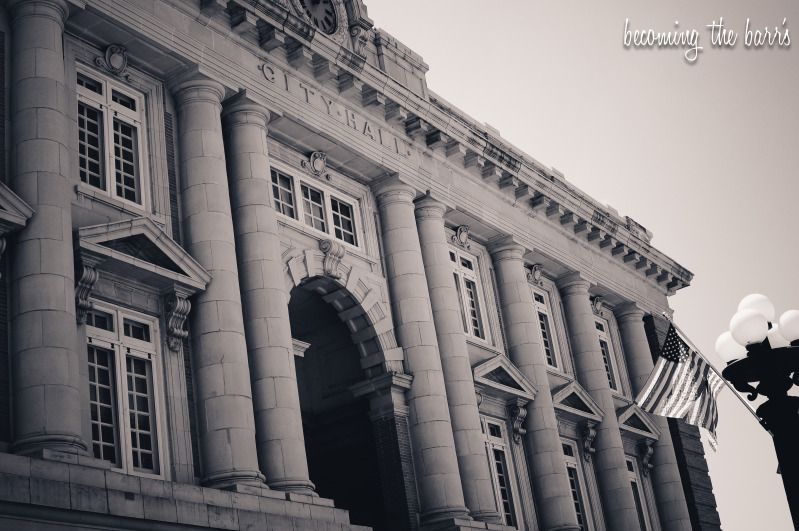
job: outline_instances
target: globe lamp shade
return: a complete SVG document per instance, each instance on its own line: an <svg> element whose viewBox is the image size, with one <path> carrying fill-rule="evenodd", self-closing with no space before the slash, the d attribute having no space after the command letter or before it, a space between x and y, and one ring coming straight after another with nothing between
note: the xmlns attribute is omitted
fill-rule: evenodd
<svg viewBox="0 0 799 531"><path fill-rule="evenodd" d="M779 323L779 327L780 333L787 341L791 342L799 339L799 310L793 309L785 312L780 316Z"/></svg>
<svg viewBox="0 0 799 531"><path fill-rule="evenodd" d="M775 322L775 309L773 304L765 295L759 294L750 294L743 298L738 305L738 311L749 309L753 310L761 314L769 322Z"/></svg>
<svg viewBox="0 0 799 531"><path fill-rule="evenodd" d="M772 328L769 329L767 337L769 341L771 348L781 348L790 346L790 342L782 336L781 331L778 324L772 324Z"/></svg>
<svg viewBox="0 0 799 531"><path fill-rule="evenodd" d="M766 338L768 331L768 322L765 316L759 311L752 309L744 309L738 311L731 319L729 328L733 338L741 345L748 345L762 342Z"/></svg>
<svg viewBox="0 0 799 531"><path fill-rule="evenodd" d="M746 356L746 349L734 339L732 335L729 331L724 331L717 339L715 343L715 349L718 355L727 363L740 359Z"/></svg>

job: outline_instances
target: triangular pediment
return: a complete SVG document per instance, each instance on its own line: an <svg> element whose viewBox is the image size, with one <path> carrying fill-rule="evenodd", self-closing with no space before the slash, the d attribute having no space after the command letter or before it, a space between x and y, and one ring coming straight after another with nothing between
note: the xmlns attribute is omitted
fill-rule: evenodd
<svg viewBox="0 0 799 531"><path fill-rule="evenodd" d="M210 279L210 274L179 245L173 240L153 221L144 217L140 217L111 223L80 228L77 235L77 243L81 252L91 256L93 261L101 270L105 270L158 287L178 283L190 288L194 291L204 289Z"/></svg>
<svg viewBox="0 0 799 531"><path fill-rule="evenodd" d="M657 440L661 434L660 430L652 419L650 415L645 412L636 404L631 404L617 410L618 420L620 428L644 437Z"/></svg>
<svg viewBox="0 0 799 531"><path fill-rule="evenodd" d="M599 422L603 416L602 410L599 406L581 386L575 380L553 391L553 402L555 407L564 412Z"/></svg>
<svg viewBox="0 0 799 531"><path fill-rule="evenodd" d="M0 234L20 229L26 225L28 219L33 215L34 211L27 203L18 196L6 185L0 182Z"/></svg>
<svg viewBox="0 0 799 531"><path fill-rule="evenodd" d="M477 365L473 369L475 383L506 398L520 398L528 400L533 400L537 391L533 385L507 357L502 355L498 355Z"/></svg>

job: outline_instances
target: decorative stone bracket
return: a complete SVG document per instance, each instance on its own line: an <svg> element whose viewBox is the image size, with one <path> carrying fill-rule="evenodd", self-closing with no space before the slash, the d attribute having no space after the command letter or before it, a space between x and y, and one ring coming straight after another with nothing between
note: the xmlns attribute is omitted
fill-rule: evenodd
<svg viewBox="0 0 799 531"><path fill-rule="evenodd" d="M595 315L601 316L602 311L604 306L604 298L601 296L596 296L592 298L591 303L592 308Z"/></svg>
<svg viewBox="0 0 799 531"><path fill-rule="evenodd" d="M528 413L526 408L527 400L517 399L516 403L510 405L509 410L511 417L512 425L513 441L518 444L522 442L522 437L528 432L523 426L525 420Z"/></svg>
<svg viewBox="0 0 799 531"><path fill-rule="evenodd" d="M76 283L75 290L76 320L78 324L86 324L87 314L93 305L90 301L91 294L96 283L99 278L99 273L95 267L103 260L84 253L76 266Z"/></svg>
<svg viewBox="0 0 799 531"><path fill-rule="evenodd" d="M341 243L328 239L319 242L319 249L324 253L323 266L323 274L334 279L339 279L341 276L338 270L340 264L346 253L346 249Z"/></svg>
<svg viewBox="0 0 799 531"><path fill-rule="evenodd" d="M654 445L655 441L650 439L643 439L639 441L638 448L642 463L642 472L644 476L648 476L649 472L654 466L652 462L654 454Z"/></svg>
<svg viewBox="0 0 799 531"><path fill-rule="evenodd" d="M176 286L173 290L165 296L165 303L167 327L167 340L170 351L178 352L181 348L183 340L188 336L188 331L184 329L184 323L191 309L191 305L188 299L189 293Z"/></svg>
<svg viewBox="0 0 799 531"><path fill-rule="evenodd" d="M595 451L594 444L597 433L596 429L597 423L592 421L587 420L580 423L580 429L583 447L583 456L586 461L590 461Z"/></svg>

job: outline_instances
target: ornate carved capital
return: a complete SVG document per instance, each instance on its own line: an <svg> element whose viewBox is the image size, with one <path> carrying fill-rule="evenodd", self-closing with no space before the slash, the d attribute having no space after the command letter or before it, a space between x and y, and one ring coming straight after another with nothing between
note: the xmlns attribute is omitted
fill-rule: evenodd
<svg viewBox="0 0 799 531"><path fill-rule="evenodd" d="M542 279L543 273L541 264L536 263L532 265L527 273L527 279L529 283L541 286L544 284Z"/></svg>
<svg viewBox="0 0 799 531"><path fill-rule="evenodd" d="M639 446L638 448L642 463L642 472L644 476L648 476L649 472L653 467L652 460L654 453L654 445L655 441L648 439L643 439L639 441Z"/></svg>
<svg viewBox="0 0 799 531"><path fill-rule="evenodd" d="M99 277L96 267L100 261L87 256L82 256L76 267L76 282L75 291L76 313L76 320L78 324L86 324L87 313L93 306L89 299L95 284Z"/></svg>
<svg viewBox="0 0 799 531"><path fill-rule="evenodd" d="M527 433L526 429L522 428L527 415L526 402L521 400L515 404L511 405L509 409L511 416L512 423L513 441L518 444L521 443L523 435Z"/></svg>
<svg viewBox="0 0 799 531"><path fill-rule="evenodd" d="M471 245L470 242L469 225L461 225L456 228L455 234L451 236L451 242L465 249L470 249Z"/></svg>
<svg viewBox="0 0 799 531"><path fill-rule="evenodd" d="M586 420L580 423L580 434L582 438L583 450L583 456L586 461L590 461L592 456L595 452L594 443L597 433L596 429L597 423L589 420Z"/></svg>
<svg viewBox="0 0 799 531"><path fill-rule="evenodd" d="M345 247L339 242L328 239L319 242L319 249L324 253L323 268L324 275L336 279L341 278L338 269L341 261L346 253Z"/></svg>
<svg viewBox="0 0 799 531"><path fill-rule="evenodd" d="M167 336L169 349L175 352L179 351L182 345L183 340L188 336L188 331L184 329L184 323L190 311L191 306L186 293L177 289L165 297L165 302L167 322Z"/></svg>

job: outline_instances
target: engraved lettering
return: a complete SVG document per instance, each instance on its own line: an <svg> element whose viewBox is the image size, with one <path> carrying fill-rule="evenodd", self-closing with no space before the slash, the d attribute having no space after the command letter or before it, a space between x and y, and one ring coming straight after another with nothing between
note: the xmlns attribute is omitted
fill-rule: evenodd
<svg viewBox="0 0 799 531"><path fill-rule="evenodd" d="M376 137L369 122L368 121L364 121L363 134L368 137L374 141L376 140Z"/></svg>
<svg viewBox="0 0 799 531"><path fill-rule="evenodd" d="M270 82L275 83L276 79L276 73L272 66L267 63L264 63L259 67L265 79Z"/></svg>
<svg viewBox="0 0 799 531"><path fill-rule="evenodd" d="M307 103L311 104L310 96L317 94L314 90L303 83L299 81L299 87L304 91L306 104Z"/></svg>
<svg viewBox="0 0 799 531"><path fill-rule="evenodd" d="M350 127L356 130L360 130L357 124L357 115L352 111L348 109L345 109L346 120L346 124Z"/></svg>

